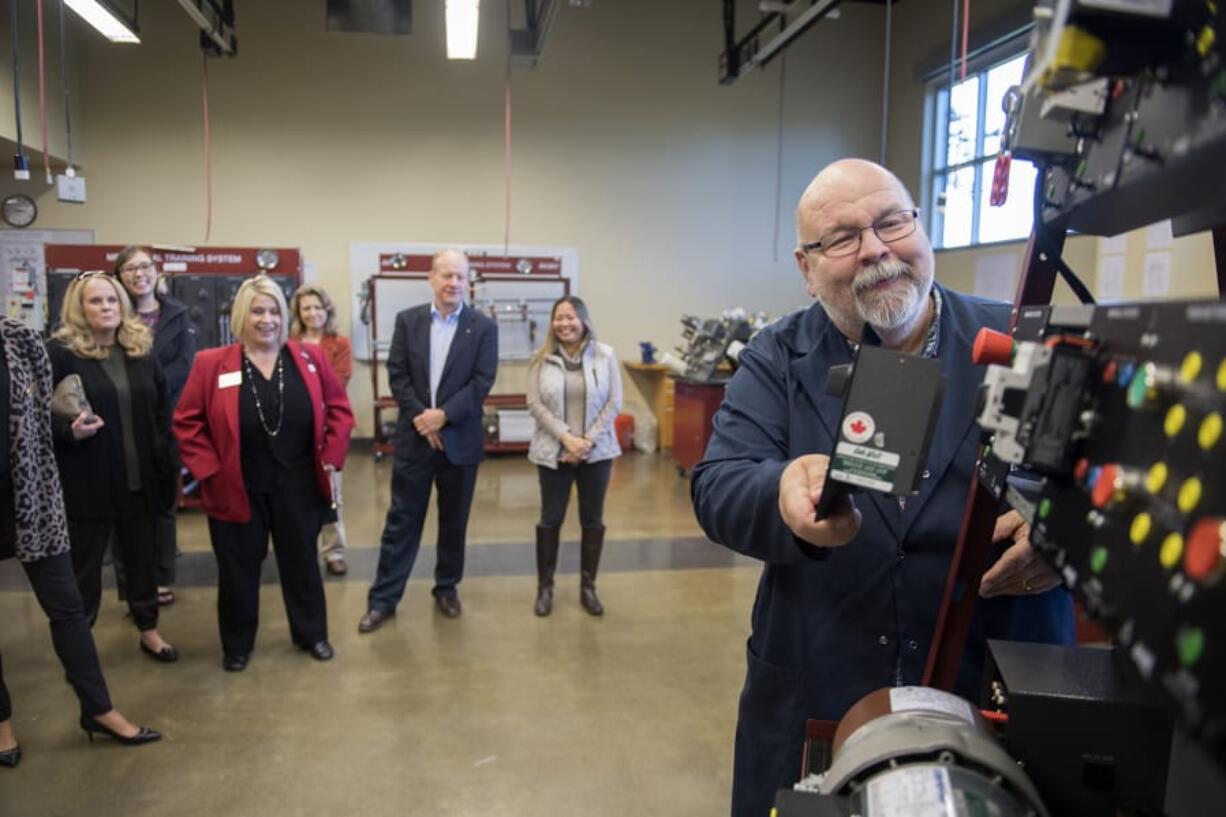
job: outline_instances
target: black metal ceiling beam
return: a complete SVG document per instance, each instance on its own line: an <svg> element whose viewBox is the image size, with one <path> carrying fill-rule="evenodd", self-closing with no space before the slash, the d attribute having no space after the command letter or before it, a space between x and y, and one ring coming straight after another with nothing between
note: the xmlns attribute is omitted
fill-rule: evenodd
<svg viewBox="0 0 1226 817"><path fill-rule="evenodd" d="M522 60L534 66L541 54L545 38L556 11L558 0L524 0L525 28L510 30L511 55L513 59Z"/></svg>
<svg viewBox="0 0 1226 817"><path fill-rule="evenodd" d="M723 0L723 16L725 28L725 51L719 56L720 84L731 84L748 72L766 65L777 56L793 41L804 33L813 25L829 14L840 4L841 0L809 0L809 7L789 21L787 12L773 11L765 13L749 33L739 40L735 39L735 0ZM767 28L777 23L782 26L780 33L763 43L762 37Z"/></svg>
<svg viewBox="0 0 1226 817"><path fill-rule="evenodd" d="M177 0L188 15L201 29L200 46L205 53L211 56L236 56L238 48L235 26L235 17L233 0Z"/></svg>

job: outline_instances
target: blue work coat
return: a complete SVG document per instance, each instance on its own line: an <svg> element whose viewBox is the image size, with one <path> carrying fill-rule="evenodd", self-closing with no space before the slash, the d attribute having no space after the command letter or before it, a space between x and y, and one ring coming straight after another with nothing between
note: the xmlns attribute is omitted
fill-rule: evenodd
<svg viewBox="0 0 1226 817"><path fill-rule="evenodd" d="M974 468L979 428L973 419L976 392L985 370L971 363L971 345L980 327L1006 329L1010 306L943 289L938 353L947 383L921 489L901 510L897 498L869 492L854 498L863 516L861 531L848 546L831 549L826 560L812 560L801 551L778 511L778 484L786 465L800 455L832 452L841 418L842 399L825 394L828 368L852 361L848 343L818 303L760 332L743 352L716 419L705 457L693 470L692 497L698 519L710 540L765 562L754 606L736 738L732 810L735 817L767 816L777 789L790 786L799 778L805 719L838 720L855 701L876 688L920 683ZM956 691L977 702L986 637L1064 643L1073 639L1072 601L1062 588L1040 595L980 600Z"/></svg>

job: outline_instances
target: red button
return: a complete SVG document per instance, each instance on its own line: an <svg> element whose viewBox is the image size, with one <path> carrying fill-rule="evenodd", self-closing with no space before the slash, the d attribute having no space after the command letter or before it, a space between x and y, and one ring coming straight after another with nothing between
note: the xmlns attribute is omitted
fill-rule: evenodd
<svg viewBox="0 0 1226 817"><path fill-rule="evenodd" d="M1007 366L1011 364L1013 353L1013 340L1011 336L988 328L982 328L977 335L972 348L972 361L977 365L997 364Z"/></svg>
<svg viewBox="0 0 1226 817"><path fill-rule="evenodd" d="M1226 519L1209 517L1200 520L1194 525L1187 539L1184 560L1184 569L1188 576L1199 581L1208 578L1218 569L1223 556L1223 546L1226 539Z"/></svg>
<svg viewBox="0 0 1226 817"><path fill-rule="evenodd" d="M1117 374L1118 368L1116 361L1112 360L1105 365L1102 374L1102 382L1109 384L1114 382Z"/></svg>
<svg viewBox="0 0 1226 817"><path fill-rule="evenodd" d="M1091 494L1092 503L1098 508L1103 508L1107 506L1115 492L1115 483L1120 471L1116 465L1111 464L1103 466Z"/></svg>
<svg viewBox="0 0 1226 817"><path fill-rule="evenodd" d="M1073 476L1078 483L1083 482L1088 472L1089 466L1088 458L1081 458L1076 463Z"/></svg>

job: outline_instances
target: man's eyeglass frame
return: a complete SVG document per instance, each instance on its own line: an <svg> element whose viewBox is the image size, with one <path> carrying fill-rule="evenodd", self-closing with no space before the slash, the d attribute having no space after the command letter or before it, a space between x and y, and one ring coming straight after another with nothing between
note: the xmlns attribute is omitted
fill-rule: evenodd
<svg viewBox="0 0 1226 817"><path fill-rule="evenodd" d="M914 234L918 226L920 208L905 208L888 213L870 225L855 230L856 240L853 249L842 255L832 257L845 257L856 253L860 248L864 231L872 230L879 241L886 244L897 242ZM911 230L904 234L887 239L880 235L877 228L881 223L904 212L912 217ZM826 254L823 244L829 237L818 241L802 244L800 249L805 252L821 251Z"/></svg>

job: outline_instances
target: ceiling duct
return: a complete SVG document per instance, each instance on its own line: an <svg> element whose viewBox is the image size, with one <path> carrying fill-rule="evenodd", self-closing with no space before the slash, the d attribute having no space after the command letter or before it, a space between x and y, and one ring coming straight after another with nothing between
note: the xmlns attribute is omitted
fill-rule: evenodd
<svg viewBox="0 0 1226 817"><path fill-rule="evenodd" d="M331 32L380 34L385 35L412 35L412 0L326 0L326 29Z"/></svg>

